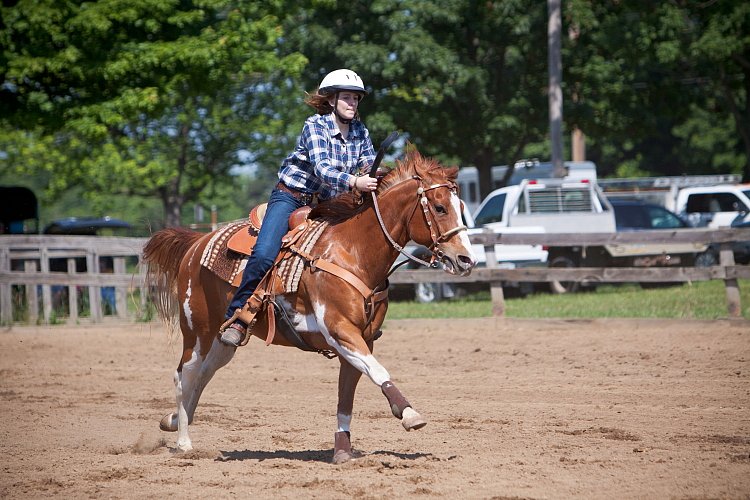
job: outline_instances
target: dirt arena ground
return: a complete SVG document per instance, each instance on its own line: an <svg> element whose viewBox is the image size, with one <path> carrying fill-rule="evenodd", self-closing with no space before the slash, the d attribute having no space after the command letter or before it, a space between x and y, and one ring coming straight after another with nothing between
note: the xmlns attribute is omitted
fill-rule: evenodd
<svg viewBox="0 0 750 500"><path fill-rule="evenodd" d="M392 416L379 389L363 377L357 396L352 432L353 444L364 456L338 467L329 463L333 445L338 361L290 349L266 347L257 339L239 351L231 364L218 373L205 392L191 432L195 450L184 455L174 451L176 434L158 431L159 418L173 410L173 374L179 349L159 324L35 327L17 327L0 332L0 449L2 453L1 498L165 498L186 495L197 498L661 498L750 498L750 321L578 320L407 320L387 322L375 352L406 396L429 421L425 428L408 434Z"/></svg>

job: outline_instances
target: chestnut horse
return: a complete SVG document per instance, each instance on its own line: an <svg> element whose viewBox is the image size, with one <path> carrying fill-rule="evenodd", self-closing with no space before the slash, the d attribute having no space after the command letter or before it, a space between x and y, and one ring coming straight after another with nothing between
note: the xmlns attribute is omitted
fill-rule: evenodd
<svg viewBox="0 0 750 500"><path fill-rule="evenodd" d="M382 293L384 300L368 302L367 291L328 271L320 263L327 262L350 273L375 295L377 290L387 289L387 276L402 247L412 240L431 249L434 256L448 273L468 275L476 263L462 220L456 181L458 167L446 168L414 151L383 177L371 198L345 193L316 207L307 217L330 222L309 252L314 259L305 265L296 293L276 295L275 303L281 307L306 344L319 352L329 351L338 356L340 363L338 387L337 430L334 436L334 464L352 459L350 428L355 390L362 373L383 390L392 412L407 430L418 429L427 424L394 385L388 372L373 355L373 342L386 316L387 293ZM178 432L177 447L184 452L193 449L188 430L202 392L217 370L231 361L236 349L222 344L217 335L224 320L224 313L233 294L232 286L201 265L201 255L212 236L183 229L169 228L155 233L144 247L144 260L148 265L148 276L156 288L156 305L161 317L174 327L178 314L183 340L183 353L174 376L177 410L165 416L160 423L161 430ZM250 334L266 340L269 314L259 314ZM294 345L282 335L275 335L271 343L289 346Z"/></svg>

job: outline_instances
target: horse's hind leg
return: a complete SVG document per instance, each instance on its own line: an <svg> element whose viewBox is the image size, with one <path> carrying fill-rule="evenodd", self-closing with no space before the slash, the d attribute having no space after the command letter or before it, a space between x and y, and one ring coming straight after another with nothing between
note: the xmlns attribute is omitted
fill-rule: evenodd
<svg viewBox="0 0 750 500"><path fill-rule="evenodd" d="M160 423L160 429L167 431L178 431L177 448L184 452L192 449L192 445L188 431L189 424L192 423L195 410L201 395L206 386L218 369L227 364L234 357L235 349L225 346L216 340L215 335L202 335L196 343L194 348L185 345L182 360L174 376L177 412L166 415ZM206 356L202 352L204 344L211 344L210 348Z"/></svg>

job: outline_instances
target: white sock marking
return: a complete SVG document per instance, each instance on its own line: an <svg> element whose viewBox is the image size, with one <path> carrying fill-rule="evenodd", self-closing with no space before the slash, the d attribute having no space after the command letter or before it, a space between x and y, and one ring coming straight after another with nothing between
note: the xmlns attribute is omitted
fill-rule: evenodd
<svg viewBox="0 0 750 500"><path fill-rule="evenodd" d="M338 424L337 431L340 432L350 432L350 426L352 418L352 414L346 415L348 414L337 413L337 426Z"/></svg>

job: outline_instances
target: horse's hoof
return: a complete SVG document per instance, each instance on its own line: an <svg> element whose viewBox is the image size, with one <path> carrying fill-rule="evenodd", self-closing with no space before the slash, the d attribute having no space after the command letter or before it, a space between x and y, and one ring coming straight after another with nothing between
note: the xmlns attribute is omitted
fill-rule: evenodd
<svg viewBox="0 0 750 500"><path fill-rule="evenodd" d="M335 435L334 453L332 461L333 464L342 464L354 459L364 456L361 452L353 450L351 446L350 433L347 431L337 431Z"/></svg>
<svg viewBox="0 0 750 500"><path fill-rule="evenodd" d="M405 430L409 431L413 430L417 430L425 426L427 422L422 416L410 407L406 407L402 412L402 416L401 423Z"/></svg>
<svg viewBox="0 0 750 500"><path fill-rule="evenodd" d="M344 450L338 450L334 455L332 461L333 464L342 464L347 462L355 458L352 452Z"/></svg>
<svg viewBox="0 0 750 500"><path fill-rule="evenodd" d="M178 430L177 423L177 419L173 417L175 415L171 413L164 416L161 420L159 426L162 431L170 432L174 432Z"/></svg>
<svg viewBox="0 0 750 500"><path fill-rule="evenodd" d="M364 454L363 452L356 450L339 450L334 453L332 463L337 465L345 463L355 459L361 458Z"/></svg>
<svg viewBox="0 0 750 500"><path fill-rule="evenodd" d="M177 445L177 449L181 452L188 452L193 450L192 444L190 440L182 441L178 440Z"/></svg>

